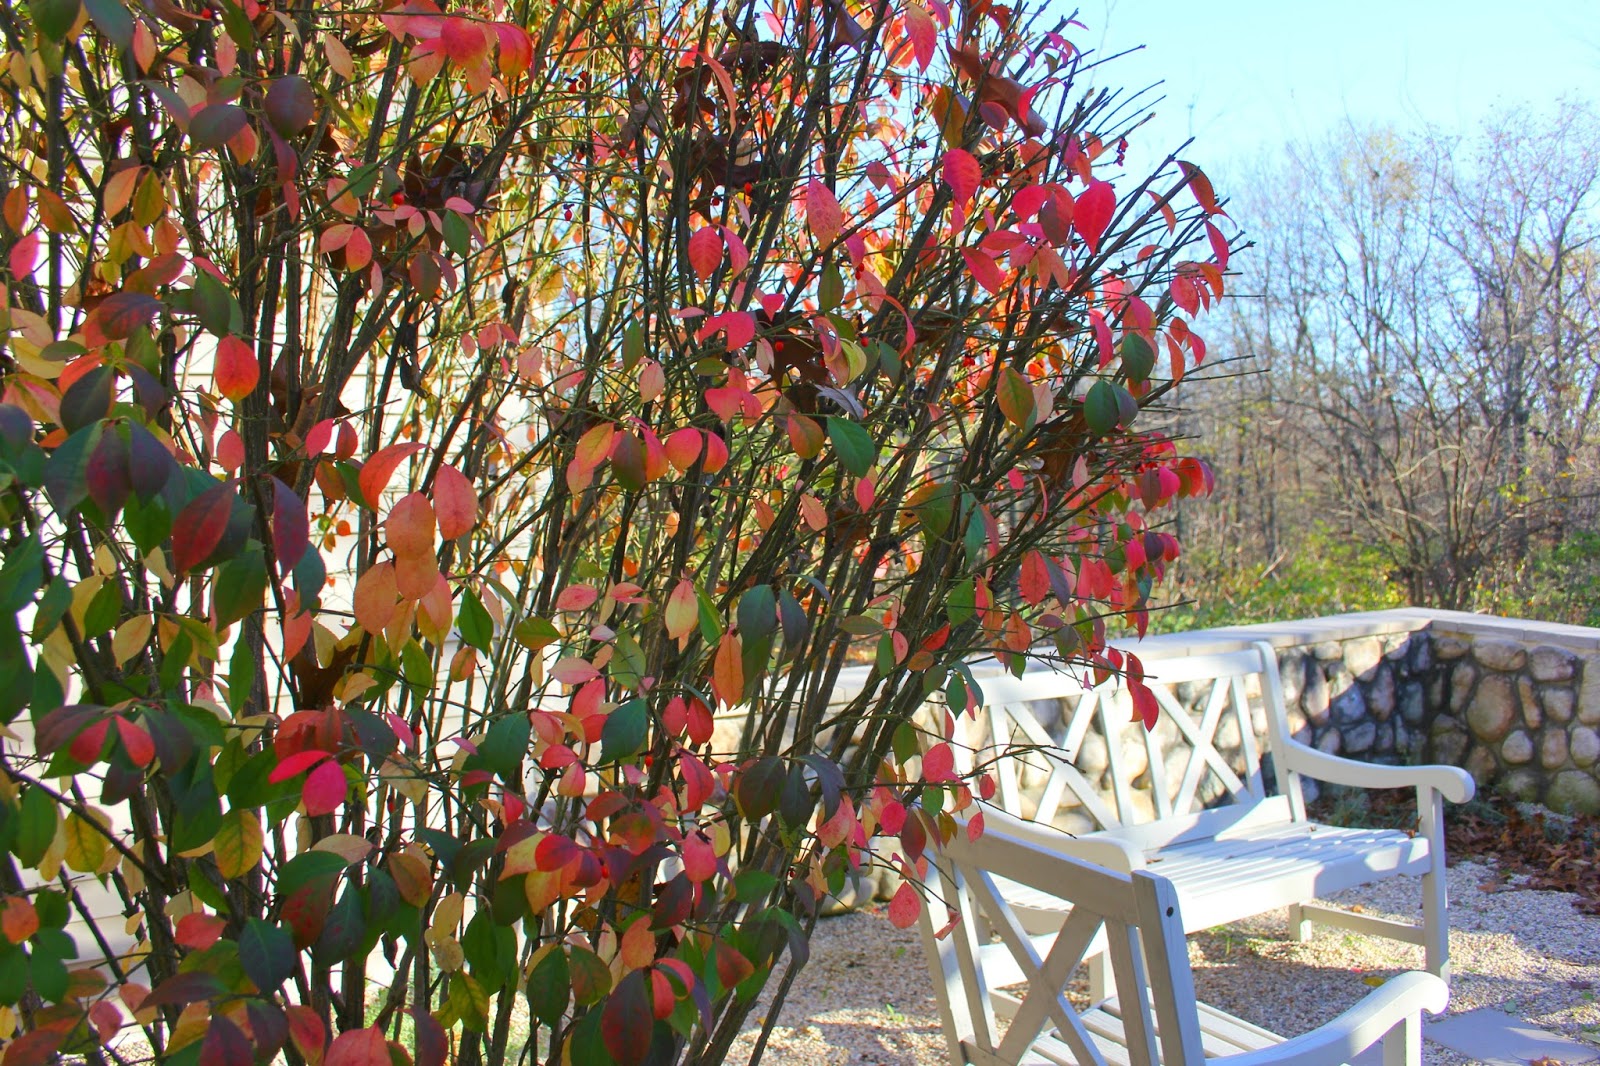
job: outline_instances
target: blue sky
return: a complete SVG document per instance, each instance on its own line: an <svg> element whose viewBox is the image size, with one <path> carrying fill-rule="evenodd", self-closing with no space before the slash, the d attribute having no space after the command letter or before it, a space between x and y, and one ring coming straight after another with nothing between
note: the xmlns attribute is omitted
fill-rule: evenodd
<svg viewBox="0 0 1600 1066"><path fill-rule="evenodd" d="M1070 37L1081 47L1117 51L1143 44L1145 48L1102 69L1101 83L1132 88L1165 79L1164 94L1148 136L1149 150L1165 152L1191 134L1197 139L1187 155L1221 180L1291 140L1316 139L1346 121L1414 126L1427 123L1466 133L1505 104L1541 107L1564 94L1600 103L1600 1L1517 0L1492 4L1475 0L1183 0L1080 0L1079 18L1089 29L1075 29ZM1130 149L1130 167L1143 160ZM1061 0L1051 1L1064 12L1072 10Z"/></svg>

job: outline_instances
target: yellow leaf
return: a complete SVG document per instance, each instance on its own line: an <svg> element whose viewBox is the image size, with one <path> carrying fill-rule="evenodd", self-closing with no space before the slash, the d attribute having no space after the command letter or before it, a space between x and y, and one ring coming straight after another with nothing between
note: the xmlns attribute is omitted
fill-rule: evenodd
<svg viewBox="0 0 1600 1066"><path fill-rule="evenodd" d="M115 660L120 665L124 665L148 646L154 625L152 616L142 614L128 618L117 629L113 637L112 646Z"/></svg>
<svg viewBox="0 0 1600 1066"><path fill-rule="evenodd" d="M220 872L225 879L234 879L242 876L257 865L262 855L264 836L259 820L253 811L241 809L229 811L224 817L222 824L213 840L214 855Z"/></svg>
<svg viewBox="0 0 1600 1066"><path fill-rule="evenodd" d="M67 815L64 828L65 844L65 861L68 867L76 872L89 873L96 872L106 857L107 841L100 829L75 811Z"/></svg>
<svg viewBox="0 0 1600 1066"><path fill-rule="evenodd" d="M312 850L328 852L338 855L348 863L353 864L366 858L375 847L366 838L350 834L333 834L320 840L314 845Z"/></svg>

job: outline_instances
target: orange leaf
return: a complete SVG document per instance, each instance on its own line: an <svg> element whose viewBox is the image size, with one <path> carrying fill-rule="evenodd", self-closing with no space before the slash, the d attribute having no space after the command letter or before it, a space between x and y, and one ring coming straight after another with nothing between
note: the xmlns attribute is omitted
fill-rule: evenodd
<svg viewBox="0 0 1600 1066"><path fill-rule="evenodd" d="M222 338L217 347L214 381L217 388L224 396L238 403L254 390L259 379L259 367L252 348L242 339L230 335Z"/></svg>
<svg viewBox="0 0 1600 1066"><path fill-rule="evenodd" d="M690 264L699 278L703 280L709 279L715 271L723 258L723 242L715 226L708 225L702 227L691 236L688 242L687 251Z"/></svg>
<svg viewBox="0 0 1600 1066"><path fill-rule="evenodd" d="M479 501L469 479L452 466L444 465L439 468L433 486L434 505L438 520L439 534L446 540L454 540L473 529L477 519Z"/></svg>
<svg viewBox="0 0 1600 1066"><path fill-rule="evenodd" d="M681 641L692 632L698 621L698 602L693 583L687 579L681 579L670 594L665 609L665 626L670 637Z"/></svg>
<svg viewBox="0 0 1600 1066"><path fill-rule="evenodd" d="M401 498L390 511L385 523L386 538L389 548L400 558L431 558L433 553L436 521L433 505L419 492L412 492Z"/></svg>
<svg viewBox="0 0 1600 1066"><path fill-rule="evenodd" d="M21 944L36 933L40 927L40 920L32 903L25 898L18 896L6 897L0 912L0 930L12 944Z"/></svg>
<svg viewBox="0 0 1600 1066"><path fill-rule="evenodd" d="M392 563L385 561L376 564L362 575L357 583L353 596L353 609L356 620L368 634L379 634L385 630L394 616L399 594L396 585L395 568Z"/></svg>
<svg viewBox="0 0 1600 1066"><path fill-rule="evenodd" d="M714 693L723 704L730 706L736 705L742 699L744 683L741 642L733 632L728 632L723 635L714 659L712 685Z"/></svg>
<svg viewBox="0 0 1600 1066"><path fill-rule="evenodd" d="M402 461L424 448L423 444L416 442L395 444L379 450L364 463L360 471L358 482L364 500L371 508L376 509L394 471Z"/></svg>
<svg viewBox="0 0 1600 1066"><path fill-rule="evenodd" d="M921 912L922 901L920 895L910 881L905 881L892 898L888 910L890 922L899 928L908 928L916 922Z"/></svg>

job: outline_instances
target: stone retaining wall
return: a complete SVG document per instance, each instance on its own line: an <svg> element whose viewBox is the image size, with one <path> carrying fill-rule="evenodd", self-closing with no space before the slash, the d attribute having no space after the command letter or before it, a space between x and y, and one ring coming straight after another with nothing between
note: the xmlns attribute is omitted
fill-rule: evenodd
<svg viewBox="0 0 1600 1066"><path fill-rule="evenodd" d="M1128 645L1144 657L1222 651L1264 639L1277 649L1291 727L1297 738L1328 752L1382 763L1442 762L1465 767L1482 786L1560 810L1600 813L1600 630L1452 612L1397 610L1167 635Z"/></svg>

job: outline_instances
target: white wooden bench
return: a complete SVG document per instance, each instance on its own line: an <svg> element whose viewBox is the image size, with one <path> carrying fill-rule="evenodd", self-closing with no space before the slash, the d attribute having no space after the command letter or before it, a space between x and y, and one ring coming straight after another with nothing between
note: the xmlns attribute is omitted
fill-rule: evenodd
<svg viewBox="0 0 1600 1066"><path fill-rule="evenodd" d="M1273 649L1261 642L1243 652L1145 660L1145 671L1160 711L1153 730L1131 720L1131 700L1122 678L1091 687L1070 673L1045 669L979 677L983 704L975 721L961 716L971 732L957 762L972 760L997 778L996 807L1029 823L1031 838L1041 846L1123 872L1150 868L1175 884L1190 933L1288 906L1294 936L1307 938L1312 920L1423 945L1427 970L1448 980L1448 909L1441 800L1463 803L1474 794L1471 775L1456 767L1375 765L1332 756L1291 738ZM1337 827L1307 819L1301 777L1342 785L1375 788L1416 788L1418 821L1412 830ZM1399 875L1421 875L1422 922L1410 924L1347 911L1315 901L1345 888ZM1045 892L1001 882L1008 899L1028 928L1043 932L1058 925L1060 903Z"/></svg>
<svg viewBox="0 0 1600 1066"><path fill-rule="evenodd" d="M1235 1066L1336 1066L1382 1041L1383 1066L1419 1066L1422 1010L1438 1014L1446 1005L1449 989L1439 977L1423 972L1404 973L1384 983L1343 1015L1310 1032L1288 1040L1197 1001L1186 948L1181 896L1170 880L1145 870L1123 873L1084 863L1025 840L1026 828L1002 815L986 816L987 830L973 842L961 828L950 842L932 850L921 929L954 1066L1106 1066L1110 1064L1188 1066L1210 1061ZM1110 957L1115 994L1074 1001L1064 991L1087 955ZM1020 886L1057 900L1055 927L1042 936L1031 934L1012 907L1010 887ZM934 926L944 924L947 903L960 920L940 938Z"/></svg>

